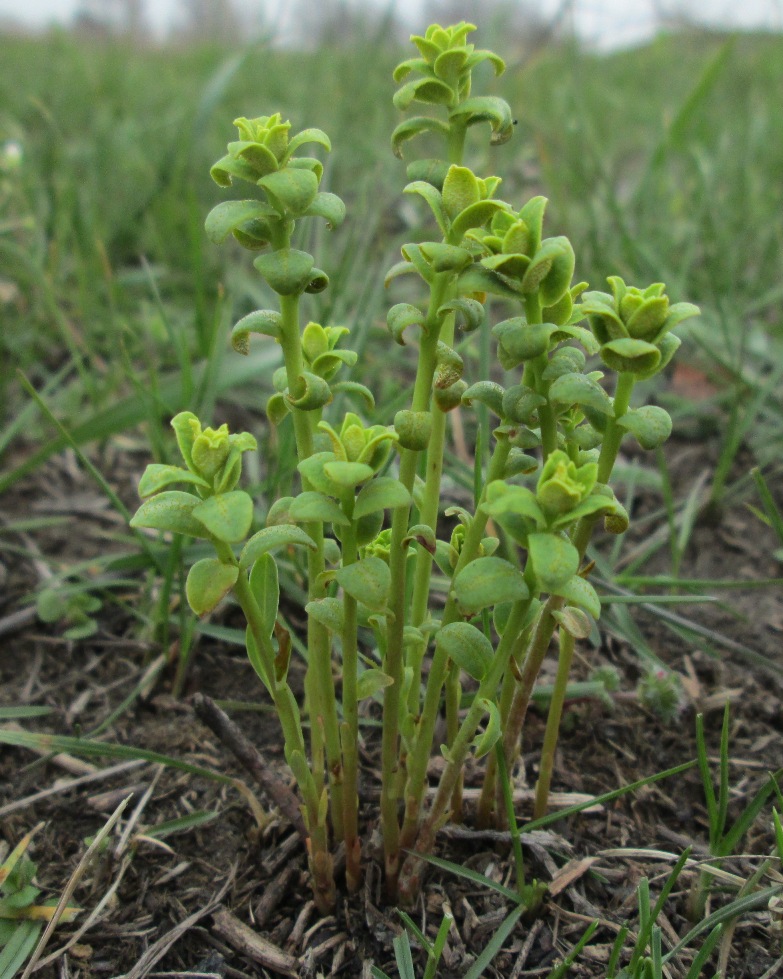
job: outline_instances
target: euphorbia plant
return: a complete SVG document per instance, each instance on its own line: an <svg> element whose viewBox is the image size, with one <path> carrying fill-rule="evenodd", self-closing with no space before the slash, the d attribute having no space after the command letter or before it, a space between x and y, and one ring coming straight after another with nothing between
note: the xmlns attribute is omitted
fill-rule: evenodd
<svg viewBox="0 0 783 979"><path fill-rule="evenodd" d="M239 484L243 453L257 450L253 435L206 428L188 411L172 420L186 468L150 465L140 483L143 502L133 524L211 541L216 556L199 560L188 573L187 597L196 614L206 614L231 592L246 616L248 657L280 715L287 760L301 793L315 898L325 912L334 902L332 846L344 841L348 889L361 881L362 857L358 821L359 702L372 696L383 704L380 812L388 896L412 898L418 886L419 856L431 850L438 828L461 808L461 777L467 757L488 758L479 815L489 821L496 815L495 746L501 738L507 763L514 763L533 686L556 629L560 637L559 669L551 701L536 806L545 810L556 738L575 641L588 635L601 610L584 555L598 520L613 534L625 531L629 518L608 484L622 439L629 434L649 449L665 441L672 425L662 408L631 408L633 384L662 370L679 345L671 328L699 311L689 304L671 304L661 283L638 290L614 276L609 294L572 283L576 258L567 237L544 235L545 198L537 196L519 208L497 197L501 179L475 174L462 160L471 127L489 124L491 144L504 144L514 130L511 110L500 98L472 95L472 70L485 61L502 74L502 59L467 42L474 26L463 23L412 37L419 55L397 66L395 103L401 111L420 103L434 113L406 118L391 136L397 156L421 133L442 145L442 156L409 162L406 193L418 195L431 211L436 230L431 239L407 244L387 280L412 275L410 300L390 307L390 335L403 346L417 333L418 357L411 403L383 424L368 424L359 411L375 412L371 391L339 374L355 366L357 354L340 346L348 330L302 320L301 299L329 287L313 256L290 245L296 222L318 217L336 227L346 215L341 199L320 189L323 168L318 159L297 154L306 143L330 150L328 136L314 128L293 135L279 115L236 120L239 136L211 172L220 186L249 182L260 196L220 203L206 219L207 234L217 243L232 235L243 247L261 252L253 264L279 298L279 308L249 313L233 328L233 347L246 354L251 333L267 334L281 345L283 365L274 375L267 413L271 425L293 424L302 490L267 506L262 527L251 535L257 508ZM448 414L478 403L495 416L494 444L471 510L456 506L445 512L458 521L448 539L441 538L441 487ZM305 703L300 704L287 681L292 639L277 620L279 589L274 549L304 548L308 583ZM503 386L493 377L464 379L457 329L464 333L492 329ZM434 799L426 806L428 760L438 746L446 761ZM357 411L333 419L328 410L336 390L355 398ZM486 311L490 294L505 312L491 328ZM447 743L435 745L436 721L445 708ZM448 580L445 605L432 585L433 571ZM333 660L340 662L341 683L335 687Z"/></svg>

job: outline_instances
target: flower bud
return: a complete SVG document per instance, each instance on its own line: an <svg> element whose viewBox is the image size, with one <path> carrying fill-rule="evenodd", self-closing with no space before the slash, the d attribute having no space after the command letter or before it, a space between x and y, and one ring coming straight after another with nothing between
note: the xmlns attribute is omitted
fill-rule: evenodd
<svg viewBox="0 0 783 979"><path fill-rule="evenodd" d="M570 460L566 453L559 449L550 454L539 478L536 495L538 502L549 516L558 516L567 513L580 503L592 490L597 478L597 465L589 463L580 467Z"/></svg>

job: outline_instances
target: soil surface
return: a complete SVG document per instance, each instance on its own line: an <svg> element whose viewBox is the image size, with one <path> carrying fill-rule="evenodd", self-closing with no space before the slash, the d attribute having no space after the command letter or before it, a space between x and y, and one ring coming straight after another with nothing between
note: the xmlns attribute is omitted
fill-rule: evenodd
<svg viewBox="0 0 783 979"><path fill-rule="evenodd" d="M378 747L374 727L366 727L363 827L368 870L362 892L348 899L341 895L334 915L319 919L311 901L304 849L297 833L214 734L195 717L189 698L198 691L222 703L261 700L259 687L241 648L204 637L197 643L183 699L171 696L177 647L160 649L136 614L143 590L157 585L128 571L128 582L104 592L95 635L69 642L62 624L45 625L31 612L33 595L54 572L71 565L91 574L90 561L117 545L124 523L67 452L6 493L0 504L0 705L46 705L53 714L19 723L26 730L78 736L103 725L101 740L159 752L242 780L257 793L265 812L262 826L237 787L153 764L0 748L0 856L41 823L29 849L47 897L59 898L93 838L126 796L131 800L94 860L82 872L70 901L85 910L74 923L58 926L43 953L41 977L220 975L369 976L372 964L396 977L392 940L401 930L400 917L383 903L375 828ZM754 588L752 582L781 575L773 536L749 508L739 503L723 513L702 513L682 558L682 577L747 580L747 588L711 591L719 601L662 608L701 627L701 636L635 606L629 609L653 653L682 679L682 701L672 720L662 721L634 693L643 669L640 657L606 614L598 648L581 643L574 679L585 679L596 665L614 665L622 682L611 709L597 700L575 700L566 706L553 789L561 806L577 794L598 795L695 758L695 714L702 712L711 759L717 755L724 703L731 701L729 824L783 761L782 671L783 587ZM572 949L591 921L599 926L568 974L604 978L611 947L621 926L638 929L637 884L648 876L654 896L685 846L698 858L706 854L707 819L699 772L693 769L552 825L525 843L528 874L551 885L538 917L518 922L483 975L504 977L545 976ZM463 977L514 907L500 895L432 867L412 919L431 937L448 909L455 919L438 975ZM765 905L743 916L724 946L726 978L755 979L783 974L779 933ZM514 886L508 835L475 831L467 792L466 824L441 833L438 855ZM735 876L711 895L711 911L723 906L774 850L768 804L722 868ZM671 568L668 524L659 493L644 489L633 504L639 524L624 545L620 565L658 534L663 546L640 570L664 574ZM715 465L713 445L673 441L665 450L676 499L683 499ZM264 704L259 711L227 709L273 769L283 771L281 735L275 718ZM135 507L134 487L145 460L140 446L128 443L94 460L130 508ZM521 769L516 775L519 819L529 819L545 716L543 709L529 717ZM665 952L689 931L688 898L695 872L683 871L659 919ZM211 822L157 838L156 826L201 812L218 814ZM684 976L702 935L671 963L671 976ZM12 529L16 521L61 516L67 520L27 530ZM224 606L212 624L240 626L235 610ZM774 861L759 886L780 880ZM542 683L554 676L554 656L549 656ZM423 974L424 955L413 945L418 974ZM469 775L467 789L481 785L479 769ZM712 976L717 968L717 951L702 974Z"/></svg>

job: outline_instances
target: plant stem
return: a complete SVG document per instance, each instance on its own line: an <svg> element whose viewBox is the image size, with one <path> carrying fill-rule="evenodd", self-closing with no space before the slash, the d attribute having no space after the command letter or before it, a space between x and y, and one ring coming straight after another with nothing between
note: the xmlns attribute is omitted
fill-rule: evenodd
<svg viewBox="0 0 783 979"><path fill-rule="evenodd" d="M519 749L519 742L533 688L549 646L556 622L551 612L561 610L565 600L558 596L550 596L541 610L525 659L520 680L515 691L504 733L504 749L507 763L510 771Z"/></svg>
<svg viewBox="0 0 783 979"><path fill-rule="evenodd" d="M409 527L410 506L402 506L393 511L389 562L392 584L390 599L390 615L387 620L387 645L384 671L393 681L384 691L382 742L382 773L381 816L384 845L387 896L394 901L399 870L399 824L397 816L397 794L395 790L399 757L399 730L403 665L403 634L406 621L406 570L407 550L402 543ZM429 405L431 387L435 369L440 320L437 313L445 299L451 279L451 273L444 273L436 277L431 287L430 300L422 334L417 372L411 407L412 411L426 411ZM400 456L399 479L410 492L414 485L418 454L414 449L402 449Z"/></svg>
<svg viewBox="0 0 783 979"><path fill-rule="evenodd" d="M417 726L414 751L409 759L407 784L405 790L405 813L401 841L403 848L412 846L417 836L421 803L426 785L426 772L439 710L441 690L448 671L447 655L436 645L425 692L424 702ZM454 577L471 561L479 555L480 544L486 529L487 517L479 505L466 535L454 573ZM487 484L502 477L511 447L508 439L502 437L496 444L487 475ZM461 617L454 598L449 596L441 621L443 627ZM480 502L485 499L486 489Z"/></svg>
<svg viewBox="0 0 783 979"><path fill-rule="evenodd" d="M635 375L629 372L619 373L613 404L614 408L613 416L608 420L599 457L597 481L605 484L609 481L625 431L617 425L617 421L628 411L632 391L636 380ZM598 519L597 515L588 515L579 521L574 532L572 542L583 558L592 534L593 528Z"/></svg>
<svg viewBox="0 0 783 979"><path fill-rule="evenodd" d="M560 627L560 652L557 672L550 704L541 756L539 778L537 783L534 810L534 818L541 818L546 814L553 770L554 760L563 708L576 640L567 629Z"/></svg>
<svg viewBox="0 0 783 979"><path fill-rule="evenodd" d="M332 671L330 638L327 629L312 618L308 617L307 645L310 658L306 684L311 717L311 744L314 776L317 785L323 784L323 770L316 762L323 754L324 741L330 782L333 828L336 839L343 838L343 765L340 742L335 690ZM303 371L303 363L299 325L299 296L280 296L281 322L280 335L289 392L295 391ZM323 597L326 591L320 582L325 566L323 525L319 523L306 524L305 529L317 546L314 550L308 550L308 599L312 601ZM291 407L299 462L307 458L313 453L314 427L313 413ZM307 480L303 480L304 489L308 488ZM284 248L290 243L287 237Z"/></svg>
<svg viewBox="0 0 783 979"><path fill-rule="evenodd" d="M342 635L342 696L344 720L342 727L343 737L342 741L344 772L344 835L346 851L346 878L349 891L355 892L361 884L361 846L358 834L358 628L357 600L344 591L343 598L344 619ZM343 511L351 523L343 535L342 548L342 566L346 568L358 560L356 526L353 520L354 494L353 490L346 492L342 501Z"/></svg>
<svg viewBox="0 0 783 979"><path fill-rule="evenodd" d="M283 731L286 757L290 758L296 752L306 759L306 751L298 704L286 680L279 684L275 676L274 651L259 609L244 571L240 571L234 590L244 614L261 658L268 688L273 700ZM308 856L313 882L314 899L322 913L328 913L334 907L335 891L332 858L328 848L328 836L326 826L319 818L319 791L311 771L305 765L304 775L297 778L307 814L306 822L309 835Z"/></svg>
<svg viewBox="0 0 783 979"><path fill-rule="evenodd" d="M481 680L471 706L449 750L446 766L442 774L435 797L425 819L417 833L412 848L415 852L409 855L404 864L400 880L400 891L409 900L418 891L420 855L431 852L437 831L442 822L463 768L465 758L485 712L482 701L493 700L513 649L515 640L527 614L531 599L527 598L514 603L507 625L488 672ZM421 745L417 743L417 756L421 754ZM440 648L436 646L436 661Z"/></svg>

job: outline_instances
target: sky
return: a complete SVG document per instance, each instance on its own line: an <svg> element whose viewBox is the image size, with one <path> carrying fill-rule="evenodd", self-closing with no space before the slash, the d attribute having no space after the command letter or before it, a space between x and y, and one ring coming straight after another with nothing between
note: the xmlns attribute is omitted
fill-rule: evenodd
<svg viewBox="0 0 783 979"><path fill-rule="evenodd" d="M572 16L574 26L585 39L602 47L613 47L642 41L653 33L656 20L655 10L666 13L684 11L710 25L732 28L761 28L783 30L783 0L649 0L574 0ZM0 21L11 18L31 26L42 27L52 23L67 24L79 4L79 0L0 0ZM181 0L145 0L146 20L162 35L176 19ZM395 6L418 30L417 13L421 6L420 0L398 0ZM286 0L241 0L243 6L256 6L276 15L286 7ZM538 0L537 7L544 15L555 14L562 5L563 0ZM373 0L382 5L385 0Z"/></svg>

